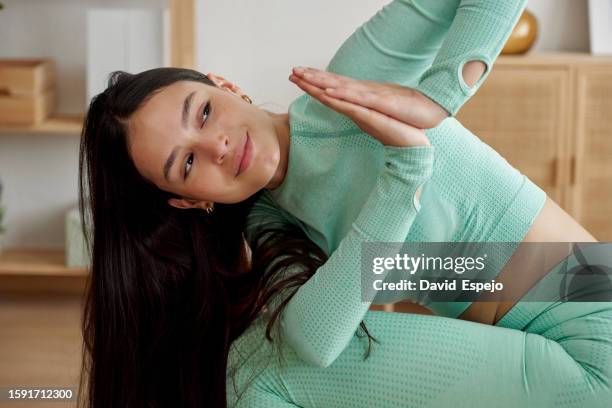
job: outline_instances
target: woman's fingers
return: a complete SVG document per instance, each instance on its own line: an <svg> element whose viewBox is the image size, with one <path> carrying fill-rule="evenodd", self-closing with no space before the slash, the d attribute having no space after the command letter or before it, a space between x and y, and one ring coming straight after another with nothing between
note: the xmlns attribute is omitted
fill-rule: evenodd
<svg viewBox="0 0 612 408"><path fill-rule="evenodd" d="M361 90L348 87L346 88L330 88L325 89L326 94L353 103L359 104L384 113L395 118L401 117L398 113L402 107L397 95L391 92L377 92L369 90Z"/></svg>
<svg viewBox="0 0 612 408"><path fill-rule="evenodd" d="M356 123L358 127L385 145L394 146L405 146L428 145L429 142L422 130L401 122L393 118L364 106L327 95L324 90L294 75L289 78L300 88L323 104L348 117Z"/></svg>
<svg viewBox="0 0 612 408"><path fill-rule="evenodd" d="M313 68L308 68L298 67L293 69L293 73L297 76L320 88L349 88L357 90L370 91L383 88L382 84L376 82L363 80L357 80L350 77L344 76L330 72L320 70Z"/></svg>
<svg viewBox="0 0 612 408"><path fill-rule="evenodd" d="M441 121L448 117L448 113L439 105L416 90L394 83L385 83L363 80L359 80L311 68L293 69L301 79L319 88L332 88L327 91L328 95L368 107L398 120L412 125L418 128L429 128L437 126Z"/></svg>
<svg viewBox="0 0 612 408"><path fill-rule="evenodd" d="M325 90L318 87L298 77L290 76L290 80L307 93L325 105L333 109L350 117L354 120L363 120L368 118L369 113L369 109L360 105L347 102L337 98L325 94Z"/></svg>
<svg viewBox="0 0 612 408"><path fill-rule="evenodd" d="M321 71L311 68L298 67L293 69L293 73L297 76L309 82L314 85L324 89L330 87L346 86L350 78L331 73L325 71Z"/></svg>
<svg viewBox="0 0 612 408"><path fill-rule="evenodd" d="M336 74L318 70L311 68L295 68L294 73L304 81L319 88L326 89L326 93L335 98L339 98L357 104L374 109L401 120L401 110L406 108L399 100L406 102L412 95L412 90L395 84L386 84L362 80L357 80Z"/></svg>
<svg viewBox="0 0 612 408"><path fill-rule="evenodd" d="M356 90L367 91L386 91L390 89L397 90L403 90L405 87L399 84L391 83L386 83L366 80L356 79L350 77L337 74L332 72L324 71L315 68L303 67L298 67L293 69L293 73L309 82L322 88L334 88L338 87L349 88Z"/></svg>
<svg viewBox="0 0 612 408"><path fill-rule="evenodd" d="M288 78L304 91L314 98L318 100L325 105L339 112L348 116L355 121L363 120L367 120L369 116L369 109L360 105L344 101L326 94L324 89L318 87L307 81L293 75Z"/></svg>

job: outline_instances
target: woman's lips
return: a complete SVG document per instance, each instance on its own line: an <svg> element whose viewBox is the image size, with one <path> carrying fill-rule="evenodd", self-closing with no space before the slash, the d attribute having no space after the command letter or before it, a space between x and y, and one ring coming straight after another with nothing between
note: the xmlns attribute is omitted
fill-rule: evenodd
<svg viewBox="0 0 612 408"><path fill-rule="evenodd" d="M242 151L239 156L240 160L237 171L236 176L237 176L246 170L249 166L251 162L252 156L252 143L248 133L248 131L246 135L246 140Z"/></svg>

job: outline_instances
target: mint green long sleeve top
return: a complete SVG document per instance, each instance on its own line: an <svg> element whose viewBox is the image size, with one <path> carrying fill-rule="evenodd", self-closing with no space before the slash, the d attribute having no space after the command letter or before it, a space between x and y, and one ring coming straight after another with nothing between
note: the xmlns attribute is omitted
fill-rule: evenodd
<svg viewBox="0 0 612 408"><path fill-rule="evenodd" d="M521 242L545 201L545 193L451 116L427 132L432 148L392 148L383 146L344 117L304 94L292 103L289 110L291 137L287 175L279 188L264 191L248 217L247 240L258 228L274 222L292 223L302 228L308 237L329 255L329 259L296 293L287 305L279 322L280 340L307 366L329 367L344 352L372 302L361 298L360 258L362 242L449 242ZM353 33L336 53L326 70L360 79L397 83L417 89L438 103L453 116L484 81L524 7L526 1L476 0L396 0L386 6ZM269 357L267 347L254 348L254 358L244 358L253 341L264 334L250 332L236 341L229 357L229 372L239 378L237 387L230 387L228 399L234 401L261 358ZM464 302L428 302L426 292L417 300L442 315L456 317L470 305ZM470 60L481 60L488 66L485 75L472 87L466 86L461 74L463 65ZM420 184L423 188L419 202L414 202L414 193ZM261 330L261 324L254 324L253 331ZM277 393L292 394L291 388ZM255 380L255 387L266 387Z"/></svg>

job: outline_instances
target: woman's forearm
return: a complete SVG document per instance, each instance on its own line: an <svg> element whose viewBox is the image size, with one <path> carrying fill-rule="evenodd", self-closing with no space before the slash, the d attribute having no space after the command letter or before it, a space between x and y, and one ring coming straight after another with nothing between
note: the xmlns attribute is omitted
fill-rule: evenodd
<svg viewBox="0 0 612 408"><path fill-rule="evenodd" d="M478 89L490 72L496 59L524 9L527 0L461 0L442 44L430 68L424 72L416 89L442 106L453 116ZM430 2L426 0L411 0L419 8L428 8Z"/></svg>
<svg viewBox="0 0 612 408"><path fill-rule="evenodd" d="M385 147L385 167L352 227L329 258L307 282L303 284L287 304L281 323L283 338L302 359L312 365L325 367L331 364L344 349L353 336L376 294L370 290L363 291L361 282L362 244L366 242L402 242L410 229L420 206L417 202L412 200L417 189L430 178L433 164L433 148L429 146L411 147ZM391 257L400 249L391 245L387 251ZM376 277L384 280L385 272Z"/></svg>

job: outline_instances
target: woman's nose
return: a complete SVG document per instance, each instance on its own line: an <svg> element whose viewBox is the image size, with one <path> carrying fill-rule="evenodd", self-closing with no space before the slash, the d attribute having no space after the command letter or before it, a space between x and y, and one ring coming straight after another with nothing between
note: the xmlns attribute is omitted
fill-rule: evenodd
<svg viewBox="0 0 612 408"><path fill-rule="evenodd" d="M205 149L208 154L213 162L221 165L224 161L229 159L229 137L223 132L219 132L217 135L209 140L209 143L206 143Z"/></svg>

